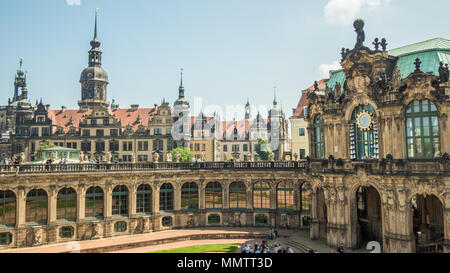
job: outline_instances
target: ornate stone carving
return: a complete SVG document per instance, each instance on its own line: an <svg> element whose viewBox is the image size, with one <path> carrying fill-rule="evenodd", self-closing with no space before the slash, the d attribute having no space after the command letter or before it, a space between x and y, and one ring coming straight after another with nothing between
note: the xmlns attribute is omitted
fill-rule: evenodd
<svg viewBox="0 0 450 273"><path fill-rule="evenodd" d="M91 238L90 238L91 240L100 239L100 235L99 232L100 228L100 224L98 223L92 223L91 226Z"/></svg>

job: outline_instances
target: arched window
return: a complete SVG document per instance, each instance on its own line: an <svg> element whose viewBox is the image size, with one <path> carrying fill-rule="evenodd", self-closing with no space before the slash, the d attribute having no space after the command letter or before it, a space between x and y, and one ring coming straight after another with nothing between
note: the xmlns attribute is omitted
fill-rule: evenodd
<svg viewBox="0 0 450 273"><path fill-rule="evenodd" d="M378 130L376 118L377 118L375 109L369 104L359 106L353 111L350 127L350 151L351 159L358 159L365 160L378 159L379 157L378 134Z"/></svg>
<svg viewBox="0 0 450 273"><path fill-rule="evenodd" d="M206 209L221 209L223 205L222 200L223 200L222 191L222 187L220 183L218 182L211 182L207 184L205 191L205 199Z"/></svg>
<svg viewBox="0 0 450 273"><path fill-rule="evenodd" d="M192 182L193 183L186 183L182 186L181 195L181 209L185 211L198 210L199 196L198 188L197 184Z"/></svg>
<svg viewBox="0 0 450 273"><path fill-rule="evenodd" d="M15 194L11 191L0 191L0 226L4 226L11 227L15 226L16 212L16 199Z"/></svg>
<svg viewBox="0 0 450 273"><path fill-rule="evenodd" d="M168 183L161 185L160 194L160 211L172 211L174 207L173 188L174 187L170 184Z"/></svg>
<svg viewBox="0 0 450 273"><path fill-rule="evenodd" d="M267 183L261 182L259 182L254 184L253 189L253 201L254 209L270 209L270 187Z"/></svg>
<svg viewBox="0 0 450 273"><path fill-rule="evenodd" d="M26 205L26 225L47 225L48 198L47 193L41 189L36 189L31 191L27 194Z"/></svg>
<svg viewBox="0 0 450 273"><path fill-rule="evenodd" d="M59 191L57 198L57 220L74 221L76 221L77 215L76 216L77 208L77 195L75 190L71 188L64 188Z"/></svg>
<svg viewBox="0 0 450 273"><path fill-rule="evenodd" d="M408 158L436 158L441 156L440 149L440 131L438 117L438 110L435 104L427 99L422 101L413 101L406 109L406 138Z"/></svg>
<svg viewBox="0 0 450 273"><path fill-rule="evenodd" d="M144 184L145 185L140 185L137 190L136 209L136 213L141 214L151 214L152 212L152 189L150 185Z"/></svg>
<svg viewBox="0 0 450 273"><path fill-rule="evenodd" d="M324 159L325 157L325 150L324 129L324 121L321 116L322 115L316 115L314 119L313 128L314 128L313 135L312 143L314 154L313 154L315 159Z"/></svg>
<svg viewBox="0 0 450 273"><path fill-rule="evenodd" d="M277 187L277 208L281 210L294 210L295 208L294 195L294 188L289 184L285 182L281 182Z"/></svg>
<svg viewBox="0 0 450 273"><path fill-rule="evenodd" d="M126 186L122 185L120 186L116 186L113 191L112 200L112 215L117 216L128 216L128 189Z"/></svg>
<svg viewBox="0 0 450 273"><path fill-rule="evenodd" d="M308 185L305 183L303 183L300 188L300 209L303 214L307 214L310 213L310 206L311 202L310 198L311 192Z"/></svg>
<svg viewBox="0 0 450 273"><path fill-rule="evenodd" d="M246 207L247 201L246 203L247 196L246 187L244 183L242 182L234 182L230 184L229 193L229 197L230 209L246 209Z"/></svg>
<svg viewBox="0 0 450 273"><path fill-rule="evenodd" d="M87 190L85 200L85 215L86 219L98 219L100 220L104 218L104 195L103 190L99 187L92 187Z"/></svg>

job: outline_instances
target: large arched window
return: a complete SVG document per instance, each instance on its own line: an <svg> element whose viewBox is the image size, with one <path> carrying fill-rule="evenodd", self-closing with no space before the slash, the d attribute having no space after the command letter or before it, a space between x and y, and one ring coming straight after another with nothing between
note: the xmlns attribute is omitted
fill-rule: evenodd
<svg viewBox="0 0 450 273"><path fill-rule="evenodd" d="M137 190L136 209L136 213L141 214L147 214L147 215L152 213L152 189L150 185L144 184L139 186Z"/></svg>
<svg viewBox="0 0 450 273"><path fill-rule="evenodd" d="M350 127L350 151L351 159L369 160L374 159L378 159L379 157L378 134L378 130L376 118L377 118L375 110L370 104L358 106L353 112Z"/></svg>
<svg viewBox="0 0 450 273"><path fill-rule="evenodd" d="M294 195L294 188L289 183L283 182L277 186L277 208L281 210L294 210L295 208Z"/></svg>
<svg viewBox="0 0 450 273"><path fill-rule="evenodd" d="M229 197L230 209L246 209L246 203L247 205L246 198L246 187L244 183L242 182L234 182L230 184L229 193Z"/></svg>
<svg viewBox="0 0 450 273"><path fill-rule="evenodd" d="M112 215L117 216L128 216L128 189L126 186L122 185L120 186L116 186L113 191L112 200Z"/></svg>
<svg viewBox="0 0 450 273"><path fill-rule="evenodd" d="M91 187L86 191L85 204L85 215L86 219L97 219L102 220L104 217L104 195L103 190L99 187Z"/></svg>
<svg viewBox="0 0 450 273"><path fill-rule="evenodd" d="M440 149L440 131L438 117L438 110L435 104L428 100L424 100L422 101L413 101L406 109L406 138L408 158L436 158L441 156Z"/></svg>
<svg viewBox="0 0 450 273"><path fill-rule="evenodd" d="M311 202L310 195L311 197L311 192L307 183L303 183L300 188L300 209L303 214L307 214L310 213Z"/></svg>
<svg viewBox="0 0 450 273"><path fill-rule="evenodd" d="M160 211L172 211L174 208L173 187L171 184L168 183L164 184L163 184L160 189Z"/></svg>
<svg viewBox="0 0 450 273"><path fill-rule="evenodd" d="M0 226L4 226L11 227L15 226L16 212L16 199L15 194L11 191L0 191Z"/></svg>
<svg viewBox="0 0 450 273"><path fill-rule="evenodd" d="M198 188L197 184L192 182L193 183L186 183L182 186L181 193L181 209L185 211L189 211L196 210L198 209L199 197Z"/></svg>
<svg viewBox="0 0 450 273"><path fill-rule="evenodd" d="M207 184L205 191L205 201L206 209L221 209L223 205L222 200L223 200L222 193L222 187L220 183L218 182L211 182Z"/></svg>
<svg viewBox="0 0 450 273"><path fill-rule="evenodd" d="M75 190L71 188L64 188L59 191L57 198L57 220L70 221L76 221L77 215L76 216L77 208L77 195Z"/></svg>
<svg viewBox="0 0 450 273"><path fill-rule="evenodd" d="M41 189L36 189L31 191L27 194L26 205L26 225L47 225L48 198L47 193Z"/></svg>
<svg viewBox="0 0 450 273"><path fill-rule="evenodd" d="M254 184L253 189L253 201L254 209L270 209L270 187L267 183L261 182L259 182Z"/></svg>
<svg viewBox="0 0 450 273"><path fill-rule="evenodd" d="M314 154L313 155L315 159L324 159L325 157L325 150L324 129L324 121L321 116L322 115L316 115L314 119L313 128L313 137L312 142L313 150Z"/></svg>

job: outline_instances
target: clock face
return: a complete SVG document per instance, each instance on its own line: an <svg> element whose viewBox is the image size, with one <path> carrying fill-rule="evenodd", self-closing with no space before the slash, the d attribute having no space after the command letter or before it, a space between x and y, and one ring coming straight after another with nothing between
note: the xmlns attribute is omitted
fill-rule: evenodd
<svg viewBox="0 0 450 273"><path fill-rule="evenodd" d="M372 114L366 111L364 111L360 113L357 118L357 126L358 126L360 130L370 130L372 126L373 123L373 119Z"/></svg>

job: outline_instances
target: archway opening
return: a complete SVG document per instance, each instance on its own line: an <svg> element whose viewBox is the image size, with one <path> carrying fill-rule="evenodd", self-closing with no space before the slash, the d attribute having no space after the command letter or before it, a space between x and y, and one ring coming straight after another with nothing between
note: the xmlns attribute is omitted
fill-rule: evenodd
<svg viewBox="0 0 450 273"><path fill-rule="evenodd" d="M371 187L359 187L356 192L357 225L357 247L359 248L365 246L369 242L376 241L382 244L383 240L382 221L382 217L381 198L378 192L374 187L370 186Z"/></svg>
<svg viewBox="0 0 450 273"><path fill-rule="evenodd" d="M434 195L428 196L420 195L416 195L412 200L413 231L416 241L416 252L421 253L438 253L443 252L444 234L444 219L442 202Z"/></svg>

